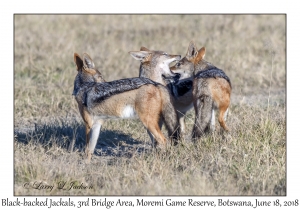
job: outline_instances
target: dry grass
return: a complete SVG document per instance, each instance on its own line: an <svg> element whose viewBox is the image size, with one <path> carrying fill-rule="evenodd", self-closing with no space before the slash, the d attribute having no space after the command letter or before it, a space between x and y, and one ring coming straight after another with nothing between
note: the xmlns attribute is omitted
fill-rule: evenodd
<svg viewBox="0 0 300 210"><path fill-rule="evenodd" d="M15 15L14 90L15 143L14 148L15 195L286 195L286 79L285 58L286 52L285 15L87 15ZM184 56L191 39L198 47L205 46L207 50L206 59L225 71L231 79L233 86L232 101L228 121L231 130L230 134L215 133L204 137L195 144L186 139L179 146L170 148L165 152L153 152L146 131L138 120L107 121L102 130L95 154L90 165L83 162L84 131L75 100L72 96L73 83L76 72L73 60L73 52L88 52L94 60L96 65L108 81L122 78L138 76L139 63L129 55L127 51L138 50L142 46ZM56 185L61 181L72 182L94 187L88 189L59 190ZM55 186L53 190L26 189L23 185L27 182L32 184L36 182ZM190 132L193 125L193 111L188 113L187 124Z"/></svg>

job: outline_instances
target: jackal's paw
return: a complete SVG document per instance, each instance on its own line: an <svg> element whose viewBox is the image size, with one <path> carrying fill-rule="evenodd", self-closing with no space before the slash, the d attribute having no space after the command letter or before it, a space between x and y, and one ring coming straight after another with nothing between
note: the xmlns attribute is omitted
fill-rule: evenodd
<svg viewBox="0 0 300 210"><path fill-rule="evenodd" d="M156 144L155 149L156 152L165 152L167 147L167 145L161 144Z"/></svg>
<svg viewBox="0 0 300 210"><path fill-rule="evenodd" d="M177 146L179 144L179 140L171 140L171 146Z"/></svg>
<svg viewBox="0 0 300 210"><path fill-rule="evenodd" d="M85 164L90 164L91 162L92 154L91 153L87 153L86 156L85 161L84 159Z"/></svg>
<svg viewBox="0 0 300 210"><path fill-rule="evenodd" d="M226 131L222 133L222 140L227 142L228 141L232 140L233 137L232 136L230 132L228 131Z"/></svg>
<svg viewBox="0 0 300 210"><path fill-rule="evenodd" d="M187 134L182 134L181 137L181 141L184 142L191 142L193 137L192 136L190 133L185 133Z"/></svg>

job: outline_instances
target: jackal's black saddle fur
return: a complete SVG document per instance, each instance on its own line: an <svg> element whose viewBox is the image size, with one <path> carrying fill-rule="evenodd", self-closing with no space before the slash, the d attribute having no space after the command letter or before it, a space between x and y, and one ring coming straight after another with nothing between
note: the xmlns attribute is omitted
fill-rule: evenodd
<svg viewBox="0 0 300 210"><path fill-rule="evenodd" d="M80 84L76 84L76 80L75 78L73 95L75 95L75 97L81 93L83 94L82 97L82 102L85 106L97 103L99 103L112 96L118 94L128 91L136 89L144 85L149 85L149 84L157 86L160 83L157 83L147 78L142 78L136 77L134 78L129 78L123 79L107 82L100 83L92 82L88 82Z"/></svg>
<svg viewBox="0 0 300 210"><path fill-rule="evenodd" d="M224 71L215 67L201 71L198 72L195 76L195 78L224 78L230 85L231 88L231 83L229 78L225 73Z"/></svg>

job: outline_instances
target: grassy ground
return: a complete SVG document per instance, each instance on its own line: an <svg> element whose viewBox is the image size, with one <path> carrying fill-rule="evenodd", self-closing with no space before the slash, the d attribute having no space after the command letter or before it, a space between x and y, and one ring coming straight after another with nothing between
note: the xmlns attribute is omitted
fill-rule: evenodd
<svg viewBox="0 0 300 210"><path fill-rule="evenodd" d="M14 195L286 195L286 45L286 24L284 15L47 15L14 15L15 32L14 71ZM188 137L184 138L181 144L176 147L168 148L166 152L155 152L151 149L149 137L139 120L110 120L105 123L91 164L85 164L83 150L85 142L83 124L78 112L75 100L72 96L73 83L76 72L73 56L74 52L81 54L86 51L93 59L96 65L107 81L138 76L139 63L127 53L142 46L184 56L190 41L194 40L198 48L205 46L207 50L206 59L226 72L232 82L233 89L228 124L232 131L226 135L218 132L203 137L196 143L192 143ZM187 116L186 122L190 133L193 125L194 114L192 109ZM59 189L59 183L65 183L65 189L74 184L71 190ZM87 186L87 189L73 189L80 186Z"/></svg>

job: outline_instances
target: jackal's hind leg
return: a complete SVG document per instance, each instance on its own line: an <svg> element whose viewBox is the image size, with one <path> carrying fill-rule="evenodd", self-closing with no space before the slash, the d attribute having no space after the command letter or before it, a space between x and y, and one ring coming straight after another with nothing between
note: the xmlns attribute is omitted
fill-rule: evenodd
<svg viewBox="0 0 300 210"><path fill-rule="evenodd" d="M152 133L147 129L147 132L151 140L152 146L152 147L156 147L156 143L157 144Z"/></svg>
<svg viewBox="0 0 300 210"><path fill-rule="evenodd" d="M193 139L200 138L203 134L208 132L209 130L210 125L209 125L212 121L213 106L213 102L211 97L207 96L202 96L201 99L199 98L194 101L195 115L195 121L193 131Z"/></svg>
<svg viewBox="0 0 300 210"><path fill-rule="evenodd" d="M212 109L212 114L210 124L210 131L213 132L215 131L215 111L216 110Z"/></svg>
<svg viewBox="0 0 300 210"><path fill-rule="evenodd" d="M224 118L225 122L227 120L228 112L229 112L229 108L227 108L226 112L225 110Z"/></svg>
<svg viewBox="0 0 300 210"><path fill-rule="evenodd" d="M229 107L220 107L220 111L218 120L221 126L225 131L229 131L229 129L226 125L225 121L227 116L228 108Z"/></svg>
<svg viewBox="0 0 300 210"><path fill-rule="evenodd" d="M147 129L148 133L151 133L154 137L155 141L154 145L157 146L157 145L159 146L163 146L163 147L165 146L167 141L163 134L159 128L159 126L157 125L149 125Z"/></svg>
<svg viewBox="0 0 300 210"><path fill-rule="evenodd" d="M149 130L148 128L147 131L147 132L151 140L153 148L154 147L158 146L157 145L157 141L156 141L154 136ZM159 121L159 127L161 131L163 125L163 121L161 117Z"/></svg>

